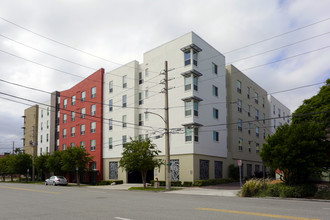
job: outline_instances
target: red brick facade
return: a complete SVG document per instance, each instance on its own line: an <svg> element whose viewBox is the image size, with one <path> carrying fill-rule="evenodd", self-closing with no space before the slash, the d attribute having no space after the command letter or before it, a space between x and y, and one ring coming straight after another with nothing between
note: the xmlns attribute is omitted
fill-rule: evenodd
<svg viewBox="0 0 330 220"><path fill-rule="evenodd" d="M97 164L89 164L93 166L94 171L86 176L86 181L98 181L103 179L103 103L103 91L104 69L102 68L71 88L60 93L60 119L59 126L60 124L59 141L59 150L64 150L68 147L73 145L76 146L80 146L84 144L86 150L93 156L93 161ZM85 108L85 115L82 113Z"/></svg>

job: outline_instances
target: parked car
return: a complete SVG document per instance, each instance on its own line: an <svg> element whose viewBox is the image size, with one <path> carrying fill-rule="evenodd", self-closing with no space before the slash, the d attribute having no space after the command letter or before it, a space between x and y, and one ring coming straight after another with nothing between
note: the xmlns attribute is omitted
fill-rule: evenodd
<svg viewBox="0 0 330 220"><path fill-rule="evenodd" d="M50 178L45 180L45 185L55 185L53 186L60 185L67 185L68 183L66 178L62 176L51 176Z"/></svg>

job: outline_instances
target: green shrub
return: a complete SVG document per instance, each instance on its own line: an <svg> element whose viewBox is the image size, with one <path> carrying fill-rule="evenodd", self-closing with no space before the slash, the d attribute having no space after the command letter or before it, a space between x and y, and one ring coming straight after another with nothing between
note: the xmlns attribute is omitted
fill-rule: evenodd
<svg viewBox="0 0 330 220"><path fill-rule="evenodd" d="M234 180L229 178L225 178L221 179L217 179L201 180L197 180L194 182L194 186L203 186L216 185L228 183L234 182Z"/></svg>
<svg viewBox="0 0 330 220"><path fill-rule="evenodd" d="M236 180L240 179L239 178L239 167L234 165L235 164L232 164L228 166L228 174L229 178Z"/></svg>
<svg viewBox="0 0 330 220"><path fill-rule="evenodd" d="M123 184L123 180L102 180L98 182L97 185L111 185L112 183L119 184Z"/></svg>
<svg viewBox="0 0 330 220"><path fill-rule="evenodd" d="M319 188L314 197L314 198L319 199L323 199L330 200L330 186L326 187L328 186L323 186L319 187Z"/></svg>
<svg viewBox="0 0 330 220"><path fill-rule="evenodd" d="M297 198L302 198L314 196L317 191L317 186L310 184L298 185L294 186L290 186L283 183L279 183L279 184L270 185L267 190L266 194L267 196L278 197Z"/></svg>
<svg viewBox="0 0 330 220"><path fill-rule="evenodd" d="M171 181L171 186L175 186L180 187L182 185L181 181Z"/></svg>
<svg viewBox="0 0 330 220"><path fill-rule="evenodd" d="M123 180L111 180L111 183L119 184L123 184Z"/></svg>
<svg viewBox="0 0 330 220"><path fill-rule="evenodd" d="M264 188L264 186L267 190L269 183L270 185L271 180L270 179L266 179L265 181L265 185L264 184L264 180L262 179L252 179L248 181L247 181L243 186L240 192L240 195L243 197L251 197L260 195L263 192Z"/></svg>
<svg viewBox="0 0 330 220"><path fill-rule="evenodd" d="M183 187L191 187L193 185L191 181L187 181L183 182Z"/></svg>

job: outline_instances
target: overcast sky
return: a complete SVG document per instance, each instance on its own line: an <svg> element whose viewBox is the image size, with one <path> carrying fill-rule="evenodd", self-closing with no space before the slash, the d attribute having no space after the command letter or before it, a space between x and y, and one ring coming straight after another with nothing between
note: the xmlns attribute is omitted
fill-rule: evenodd
<svg viewBox="0 0 330 220"><path fill-rule="evenodd" d="M258 84L269 92L274 92L324 82L330 75L330 13L330 1L326 0L313 1L309 0L294 0L290 1L280 0L205 0L201 1L177 0L158 1L146 0L117 1L113 0L0 0L0 79L52 92L66 90L82 79L62 73L62 71L85 77L94 72L94 69L104 68L107 72L119 66L113 63L124 64L135 59L142 63L143 53L188 32L193 31L226 56L227 65L232 63ZM0 152L9 151L14 140L16 147L22 147L22 130L24 109L34 104L0 94ZM280 93L273 95L293 111L305 100L316 94L322 84ZM44 103L50 98L48 94L21 88L0 81L0 92ZM105 61L72 49L63 44L79 49L109 60ZM2 99L9 99L30 104L25 105ZM56 41L48 40L37 35L41 35ZM69 62L81 63L84 67ZM44 51L52 56L37 51ZM53 68L46 68L36 63ZM280 62L273 61L284 60Z"/></svg>

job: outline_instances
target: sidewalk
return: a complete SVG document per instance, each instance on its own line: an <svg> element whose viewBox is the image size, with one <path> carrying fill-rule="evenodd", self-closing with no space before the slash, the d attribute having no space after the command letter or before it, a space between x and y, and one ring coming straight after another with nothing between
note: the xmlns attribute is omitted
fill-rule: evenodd
<svg viewBox="0 0 330 220"><path fill-rule="evenodd" d="M232 183L228 184L224 184L212 186L196 187L186 187L182 189L178 190L174 190L168 192L166 191L162 193L176 194L197 195L202 195L221 196L236 197L239 190L240 190L239 183ZM92 186L87 186L85 187L98 189L119 190L127 190L131 187L143 187L143 184L120 184L116 185L112 185Z"/></svg>

